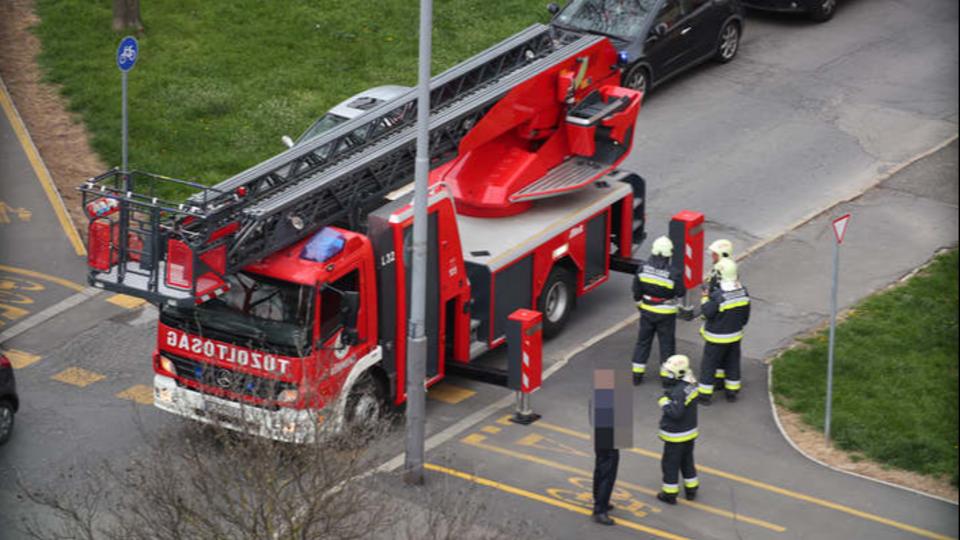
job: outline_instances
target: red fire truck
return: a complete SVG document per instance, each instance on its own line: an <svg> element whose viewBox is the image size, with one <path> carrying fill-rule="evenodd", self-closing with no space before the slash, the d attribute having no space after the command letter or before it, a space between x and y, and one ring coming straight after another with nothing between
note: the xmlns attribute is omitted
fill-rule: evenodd
<svg viewBox="0 0 960 540"><path fill-rule="evenodd" d="M154 381L156 406L175 414L281 440L302 442L378 416L385 405L405 402L406 323L409 311L412 214L410 184L414 172L416 97L414 90L212 187L140 172L110 171L80 186L89 212L90 282L98 287L148 299L160 307ZM642 94L620 87L618 53L606 37L563 34L542 25L535 25L431 79L429 227L426 332L428 337L427 386L438 382L454 367L470 366L477 357L505 342L507 316L521 307L542 311L545 336L560 331L579 297L607 281L611 270L629 271L631 251L644 232L643 179L616 168L628 154ZM194 191L182 202L169 202L179 187Z"/></svg>

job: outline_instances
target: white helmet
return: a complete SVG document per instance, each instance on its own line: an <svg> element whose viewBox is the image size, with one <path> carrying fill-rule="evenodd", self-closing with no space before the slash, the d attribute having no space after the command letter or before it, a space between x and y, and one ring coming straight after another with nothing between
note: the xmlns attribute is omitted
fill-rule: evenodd
<svg viewBox="0 0 960 540"><path fill-rule="evenodd" d="M728 258L721 258L714 266L714 271L721 281L735 282L738 278L738 271L736 262Z"/></svg>
<svg viewBox="0 0 960 540"><path fill-rule="evenodd" d="M709 251L717 255L719 259L731 258L732 254L733 246L732 242L726 239L718 239L711 243L709 247Z"/></svg>
<svg viewBox="0 0 960 540"><path fill-rule="evenodd" d="M688 356L677 354L676 355L670 356L662 366L661 375L671 379L683 380L690 374L690 365Z"/></svg>
<svg viewBox="0 0 960 540"><path fill-rule="evenodd" d="M653 241L651 252L653 255L657 255L665 257L671 257L673 252L673 242L666 236L660 236Z"/></svg>

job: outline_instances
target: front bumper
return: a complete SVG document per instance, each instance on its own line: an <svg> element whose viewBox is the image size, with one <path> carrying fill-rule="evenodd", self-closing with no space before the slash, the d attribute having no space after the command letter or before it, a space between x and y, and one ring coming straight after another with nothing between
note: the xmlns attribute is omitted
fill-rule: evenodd
<svg viewBox="0 0 960 540"><path fill-rule="evenodd" d="M274 411L232 401L201 393L178 385L175 380L169 377L157 374L154 379L154 405L162 410L208 424L220 426L236 431L264 437L283 442L296 443L312 443L322 439L329 431L324 424L324 417L321 411L283 408Z"/></svg>

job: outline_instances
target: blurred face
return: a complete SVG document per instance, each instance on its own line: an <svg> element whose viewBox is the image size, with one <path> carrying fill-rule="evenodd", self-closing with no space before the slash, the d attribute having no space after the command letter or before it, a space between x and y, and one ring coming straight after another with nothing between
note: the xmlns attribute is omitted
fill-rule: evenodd
<svg viewBox="0 0 960 540"><path fill-rule="evenodd" d="M719 255L715 252L711 251L711 255L712 261L715 265L719 260L720 258Z"/></svg>

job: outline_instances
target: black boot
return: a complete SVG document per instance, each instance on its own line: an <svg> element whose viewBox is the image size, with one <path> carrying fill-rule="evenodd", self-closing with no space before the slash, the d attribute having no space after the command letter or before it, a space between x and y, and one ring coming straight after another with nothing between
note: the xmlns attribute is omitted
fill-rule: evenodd
<svg viewBox="0 0 960 540"><path fill-rule="evenodd" d="M602 513L596 513L592 515L593 521L602 525L611 526L615 524L613 520L608 516L606 512Z"/></svg>
<svg viewBox="0 0 960 540"><path fill-rule="evenodd" d="M694 487L692 488L685 488L685 496L687 500L691 500L691 501L696 499L697 491L698 487Z"/></svg>
<svg viewBox="0 0 960 540"><path fill-rule="evenodd" d="M728 390L725 395L728 402L736 402L738 398L737 392Z"/></svg>
<svg viewBox="0 0 960 540"><path fill-rule="evenodd" d="M699 396L698 401L699 399L699 404L705 406L710 406L712 401L712 395L708 394L704 394L702 392Z"/></svg>
<svg viewBox="0 0 960 540"><path fill-rule="evenodd" d="M644 376L644 374L642 373L633 373L633 385L636 386L642 384Z"/></svg>
<svg viewBox="0 0 960 540"><path fill-rule="evenodd" d="M677 505L677 494L668 494L662 491L657 493L656 498L661 501L671 505Z"/></svg>

